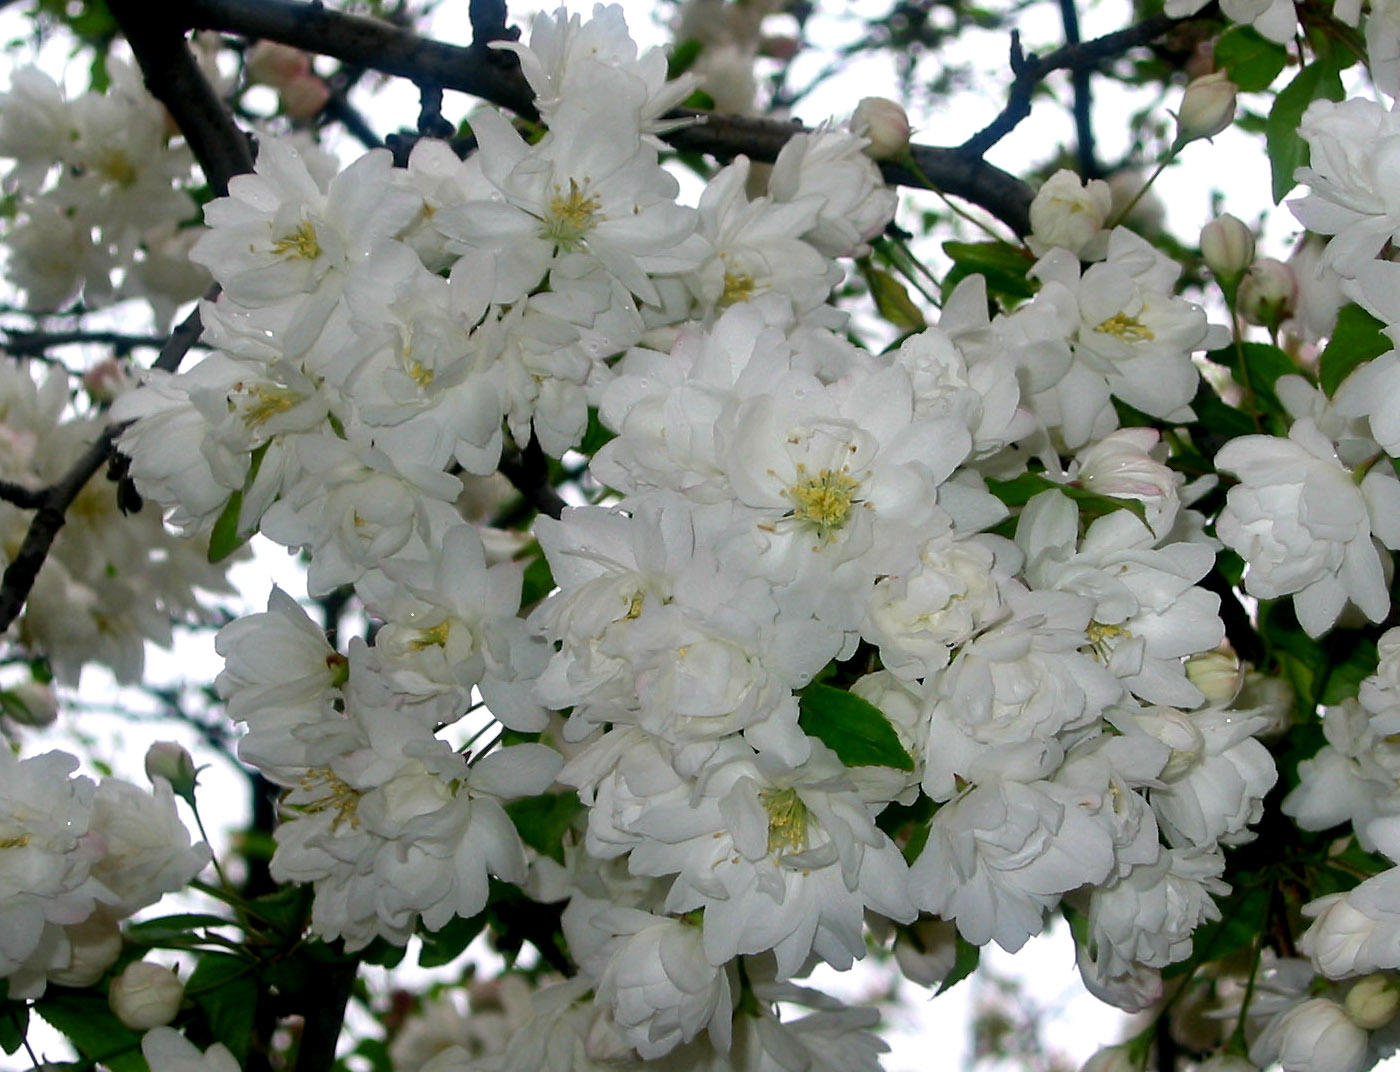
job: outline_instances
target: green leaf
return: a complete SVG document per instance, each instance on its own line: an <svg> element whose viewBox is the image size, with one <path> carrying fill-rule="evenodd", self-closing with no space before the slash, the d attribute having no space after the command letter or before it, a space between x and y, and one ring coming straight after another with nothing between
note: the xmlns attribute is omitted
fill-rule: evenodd
<svg viewBox="0 0 1400 1072"><path fill-rule="evenodd" d="M252 530L240 531L239 523L245 489L251 487L258 474L263 459L271 442L261 445L252 452L249 469L243 488L233 492L211 530L208 562L217 563L228 557L245 544L252 535Z"/></svg>
<svg viewBox="0 0 1400 1072"><path fill-rule="evenodd" d="M1266 90L1287 64L1288 52L1284 47L1268 40L1249 26L1235 26L1226 31L1216 40L1213 51L1215 62L1228 73L1230 79L1240 90L1250 92Z"/></svg>
<svg viewBox="0 0 1400 1072"><path fill-rule="evenodd" d="M233 922L218 916L198 913L186 913L155 918L130 925L126 930L126 938L136 945L158 946L168 942L199 938L195 932L206 928L235 926Z"/></svg>
<svg viewBox="0 0 1400 1072"><path fill-rule="evenodd" d="M954 966L940 984L935 996L943 993L972 974L977 968L980 958L980 947L969 942L959 932L956 936L956 948Z"/></svg>
<svg viewBox="0 0 1400 1072"><path fill-rule="evenodd" d="M667 80L678 78L684 73L696 62L703 50L703 44L698 38L687 38L675 43L670 51L667 64Z"/></svg>
<svg viewBox="0 0 1400 1072"><path fill-rule="evenodd" d="M250 916L255 920L273 928L286 937L299 937L305 928L310 912L312 893L311 886L289 885L251 900L247 906Z"/></svg>
<svg viewBox="0 0 1400 1072"><path fill-rule="evenodd" d="M1280 203L1296 184L1294 177L1295 170L1307 162L1308 149L1298 130L1303 113L1314 100L1323 98L1335 101L1342 99L1344 92L1337 67L1320 61L1316 61L1303 69L1275 98L1266 123L1266 147L1272 170L1272 193L1274 204Z"/></svg>
<svg viewBox="0 0 1400 1072"><path fill-rule="evenodd" d="M6 1001L0 1007L0 1048L7 1054L13 1054L23 1045L27 1032L29 1012L29 1006L23 1001Z"/></svg>
<svg viewBox="0 0 1400 1072"><path fill-rule="evenodd" d="M217 563L223 561L246 543L251 534L241 535L238 530L238 522L243 500L242 489L233 492L212 527L207 558L210 563Z"/></svg>
<svg viewBox="0 0 1400 1072"><path fill-rule="evenodd" d="M1055 482L1041 474L1028 472L1008 480L989 479L986 483L989 491L1009 507L1023 506L1036 495L1047 490L1057 490L1071 499L1079 506L1081 519L1087 522L1121 509L1129 510L1141 520L1146 520L1145 504L1140 500L1116 498L1095 493L1080 486Z"/></svg>
<svg viewBox="0 0 1400 1072"><path fill-rule="evenodd" d="M1334 705L1358 695L1361 682L1376 671L1378 663L1378 653L1374 641L1360 633L1342 630L1337 630L1325 637L1328 657L1326 679L1319 696L1319 702L1325 705ZM1340 644L1350 641L1349 651L1339 651Z"/></svg>
<svg viewBox="0 0 1400 1072"><path fill-rule="evenodd" d="M1165 968L1162 974L1167 978L1179 975L1206 961L1219 961L1235 951L1249 947L1265 932L1272 890L1271 883L1260 881L1257 875L1238 877L1234 892L1219 902L1221 910L1221 919L1198 928L1193 935L1193 951L1190 958Z"/></svg>
<svg viewBox="0 0 1400 1072"><path fill-rule="evenodd" d="M1316 707L1330 670L1328 656L1319 642L1307 636L1297 621L1289 601L1261 602L1258 613L1258 631L1271 656L1295 692L1297 713L1303 721L1313 721Z"/></svg>
<svg viewBox="0 0 1400 1072"><path fill-rule="evenodd" d="M921 311L909 296L908 291L901 281L888 271L867 262L861 264L861 272L867 284L880 316L903 333L912 333L926 330L927 324Z"/></svg>
<svg viewBox="0 0 1400 1072"><path fill-rule="evenodd" d="M1274 415L1286 415L1286 411L1277 397L1275 386L1281 376L1300 373L1297 364L1279 348L1271 344L1258 342L1244 342L1237 345L1231 344L1206 354L1208 359L1229 369L1234 379L1247 391L1253 393L1257 408ZM1257 428L1251 427L1251 431L1257 432Z"/></svg>
<svg viewBox="0 0 1400 1072"><path fill-rule="evenodd" d="M551 593L556 587L548 561L536 545L536 556L525 566L522 586L521 605L527 608L532 607Z"/></svg>
<svg viewBox="0 0 1400 1072"><path fill-rule="evenodd" d="M563 838L572 826L574 820L584 809L575 791L568 791L523 798L507 803L504 807L524 842L532 848L562 864L564 863Z"/></svg>
<svg viewBox="0 0 1400 1072"><path fill-rule="evenodd" d="M1244 435L1257 434L1261 431L1248 415L1223 401L1209 384L1203 380L1191 405L1197 416L1197 423L1210 432L1225 438L1233 438Z"/></svg>
<svg viewBox="0 0 1400 1072"><path fill-rule="evenodd" d="M419 965L424 968L443 966L457 959L483 930L486 920L486 912L470 917L455 916L437 931L423 931L420 936L422 943L418 958Z"/></svg>
<svg viewBox="0 0 1400 1072"><path fill-rule="evenodd" d="M592 456L608 442L616 437L616 433L605 427L601 422L596 408L590 407L587 412L588 418L586 430L578 449L582 453Z"/></svg>
<svg viewBox="0 0 1400 1072"><path fill-rule="evenodd" d="M260 988L256 972L257 965L241 958L215 953L204 953L186 984L186 996L194 1001L204 1012L213 1038L228 1047L240 1064L244 1063L253 1035Z"/></svg>
<svg viewBox="0 0 1400 1072"><path fill-rule="evenodd" d="M1026 275L1034 263L1021 248L1006 242L992 242L972 243L950 241L944 243L942 248L954 263L946 277L941 288L945 299L961 280L970 275L981 274L985 279L989 295L1007 297L1017 301L1030 298L1036 289Z"/></svg>
<svg viewBox="0 0 1400 1072"><path fill-rule="evenodd" d="M1331 338L1319 358L1318 372L1320 385L1329 397L1334 396L1337 389L1358 366L1393 349L1395 345L1382 333L1383 323L1358 306L1348 303L1339 312L1337 322Z"/></svg>
<svg viewBox="0 0 1400 1072"><path fill-rule="evenodd" d="M826 744L847 767L884 766L907 771L914 770L914 764L888 720L878 708L858 696L826 685L809 685L800 695L799 725L805 732Z"/></svg>
<svg viewBox="0 0 1400 1072"><path fill-rule="evenodd" d="M150 1072L140 1049L141 1034L123 1025L111 1010L104 995L87 992L50 987L43 998L33 1006L44 1020L67 1038L83 1057L102 1064L113 1072Z"/></svg>

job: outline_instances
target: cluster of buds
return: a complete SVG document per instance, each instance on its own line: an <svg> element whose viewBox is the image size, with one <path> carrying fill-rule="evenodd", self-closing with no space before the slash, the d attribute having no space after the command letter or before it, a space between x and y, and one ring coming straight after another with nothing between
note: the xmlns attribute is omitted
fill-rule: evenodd
<svg viewBox="0 0 1400 1072"><path fill-rule="evenodd" d="M283 112L294 119L308 119L321 112L330 97L330 88L312 69L310 55L289 46L263 40L251 46L245 57L247 77L251 83L266 85L277 91Z"/></svg>

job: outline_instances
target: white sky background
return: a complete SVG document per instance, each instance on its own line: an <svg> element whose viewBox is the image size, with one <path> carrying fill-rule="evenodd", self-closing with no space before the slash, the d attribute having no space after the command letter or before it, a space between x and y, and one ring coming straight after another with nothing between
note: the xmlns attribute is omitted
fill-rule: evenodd
<svg viewBox="0 0 1400 1072"><path fill-rule="evenodd" d="M91 739L93 754L122 756L121 774L139 781L141 756L152 741L175 738L190 746L199 761L212 763L201 779L201 794L211 835L217 843L248 820L246 778L201 748L193 732L169 720L132 722L103 709L130 701L101 670L89 669L74 707L53 733L26 740L27 754L49 746L71 748L75 731ZM1251 222L1269 208L1269 172L1260 141L1231 129L1210 144L1194 143L1157 184L1172 230L1191 246L1217 197L1223 209ZM1083 992L1074 969L1072 945L1062 924L1011 958L993 946L984 950L984 963L1023 980L1029 997L1047 1010L1045 1038L1050 1047L1077 1063L1121 1036L1123 1017ZM974 980L930 1002L929 993L906 982L882 1032L893 1049L884 1062L888 1072L959 1068L969 1052L971 1012L979 991ZM980 92L963 94L927 115L913 116L917 141L953 146L987 124L1001 108L1009 80L1006 34L972 30L954 46L992 75ZM1031 117L990 152L989 161L1021 176L1074 141L1068 109L1039 98ZM797 115L808 124L848 113L860 95L898 96L894 71L887 54L854 59L849 68L803 101ZM210 634L181 638L174 652L149 651L150 680L165 683L208 683L219 670ZM304 583L293 559L265 543L254 561L234 571L249 612L262 610L273 579L295 597L305 597ZM418 112L418 90L402 80L392 80L359 102L380 134L412 123ZM850 40L855 16L873 17L890 9L890 0L819 0L818 5L841 14L813 16L808 37L819 46ZM1150 93L1126 104L1101 92L1096 97L1100 159L1113 160L1126 148L1126 114L1154 99ZM821 985L852 1001L887 991L894 968L864 965L849 973L821 972ZM1046 51L1063 42L1059 16L1053 0L1026 9L1018 24L1027 51ZM1087 39L1127 26L1131 11L1127 0L1099 0L1080 13L1082 38ZM657 19L658 6L643 0L623 0L633 34L642 45L664 44L670 38ZM442 40L467 43L466 0L444 0L431 32ZM1286 256L1285 238L1296 229L1285 210L1275 213L1260 255ZM54 50L44 67L81 88L84 71ZM12 10L0 11L0 41L22 34L25 19ZM443 112L454 121L474 104L466 97L448 93ZM803 84L823 60L799 56L791 84ZM906 193L904 209L939 206L931 194ZM59 1051L35 1024L30 1038L54 1057ZM0 1070L28 1069L22 1053L0 1059ZM1051 80L1061 101L1069 98L1064 74ZM524 5L511 5L512 21L528 26ZM1179 89L1164 101L1163 123L1172 122L1164 110L1179 101ZM1226 175L1231 187L1221 191L1213 184ZM150 913L172 910L169 899ZM570 3L572 9L586 12L590 4ZM1101 78L1095 88L1112 88Z"/></svg>

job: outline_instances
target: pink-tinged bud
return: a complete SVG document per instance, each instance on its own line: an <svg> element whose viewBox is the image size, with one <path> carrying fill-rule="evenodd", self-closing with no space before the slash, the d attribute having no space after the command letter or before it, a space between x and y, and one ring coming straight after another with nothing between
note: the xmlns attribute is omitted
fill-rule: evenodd
<svg viewBox="0 0 1400 1072"><path fill-rule="evenodd" d="M98 404L110 403L130 385L130 380L120 362L110 358L102 361L87 370L82 377L82 384L91 399Z"/></svg>
<svg viewBox="0 0 1400 1072"><path fill-rule="evenodd" d="M907 114L902 106L890 99L878 97L865 97L857 104L850 125L852 131L869 139L869 143L864 150L865 154L875 160L892 159L902 155L908 148L911 130Z"/></svg>
<svg viewBox="0 0 1400 1072"><path fill-rule="evenodd" d="M245 70L250 81L280 89L292 81L310 73L310 58L306 53L289 46L261 39L245 53Z"/></svg>
<svg viewBox="0 0 1400 1072"><path fill-rule="evenodd" d="M1225 706L1235 700L1244 683L1244 670L1237 658L1232 654L1221 651L1212 651L1194 655L1187 659L1185 667L1187 677L1205 696L1208 704Z"/></svg>
<svg viewBox="0 0 1400 1072"><path fill-rule="evenodd" d="M1191 141L1211 138L1225 129L1233 122L1236 109L1237 88L1224 71L1218 71L1195 79L1186 86L1177 118L1178 132L1173 148L1178 150Z"/></svg>
<svg viewBox="0 0 1400 1072"><path fill-rule="evenodd" d="M1217 68L1214 53L1214 41L1210 38L1206 38L1197 43L1188 57L1183 68L1189 81L1213 73Z"/></svg>
<svg viewBox="0 0 1400 1072"><path fill-rule="evenodd" d="M292 80L280 88L280 99L283 111L293 119L308 119L318 114L324 107L330 97L330 90L324 81L313 73Z"/></svg>
<svg viewBox="0 0 1400 1072"><path fill-rule="evenodd" d="M14 722L31 727L42 727L50 725L56 720L59 708L57 697L52 688L38 682L28 681L0 692L0 710Z"/></svg>
<svg viewBox="0 0 1400 1072"><path fill-rule="evenodd" d="M1391 1022L1400 1006L1400 991L1395 982L1384 975L1377 973L1365 977L1356 982L1346 995L1344 1006L1347 1015L1357 1026L1373 1032Z"/></svg>
<svg viewBox="0 0 1400 1072"><path fill-rule="evenodd" d="M116 1016L123 1024L135 1031L144 1031L171 1023L178 1012L184 995L184 985L171 969L151 962L137 961L130 964L111 982L108 993L109 1005Z"/></svg>
<svg viewBox="0 0 1400 1072"><path fill-rule="evenodd" d="M1283 262L1272 258L1261 258L1252 265L1240 283L1237 298L1238 310L1247 322L1276 330L1280 323L1294 312L1298 291L1297 280L1290 266Z"/></svg>
<svg viewBox="0 0 1400 1072"><path fill-rule="evenodd" d="M769 35L761 38L758 45L758 52L762 56L784 62L788 62L795 58L801 49L801 43L798 38L787 35Z"/></svg>
<svg viewBox="0 0 1400 1072"><path fill-rule="evenodd" d="M173 792L193 806L195 789L198 772L188 751L176 742L162 741L153 743L146 753L144 763L146 774L154 786L161 778L169 783Z"/></svg>
<svg viewBox="0 0 1400 1072"><path fill-rule="evenodd" d="M100 908L84 922L63 928L71 949L68 967L48 972L47 977L49 982L62 986L79 988L91 986L97 982L120 956L123 945L120 929L115 919Z"/></svg>
<svg viewBox="0 0 1400 1072"><path fill-rule="evenodd" d="M1254 260L1255 242L1253 234L1246 224L1233 215L1226 213L1207 223L1202 229L1200 237L1200 247L1203 259L1216 278L1226 282L1236 281L1248 268Z"/></svg>

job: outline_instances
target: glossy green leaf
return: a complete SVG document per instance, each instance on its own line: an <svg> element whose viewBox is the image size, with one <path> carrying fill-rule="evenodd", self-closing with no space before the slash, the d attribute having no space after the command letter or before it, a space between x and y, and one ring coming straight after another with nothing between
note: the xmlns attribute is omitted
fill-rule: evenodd
<svg viewBox="0 0 1400 1072"><path fill-rule="evenodd" d="M525 844L560 863L564 863L563 838L583 809L576 792L568 791L523 798L507 803L504 807Z"/></svg>
<svg viewBox="0 0 1400 1072"><path fill-rule="evenodd" d="M1023 506L1036 495L1047 490L1057 490L1077 503L1082 521L1090 521L1121 509L1129 510L1142 521L1146 519L1145 504L1140 500L1116 498L1099 494L1077 485L1055 482L1041 474L1028 472L1008 480L991 479L987 481L988 490L1010 508Z"/></svg>
<svg viewBox="0 0 1400 1072"><path fill-rule="evenodd" d="M950 241L943 244L943 251L953 260L953 267L945 277L942 288L944 298L950 294L956 285L969 275L980 274L985 278L989 295L1023 300L1033 295L1035 287L1027 275L1034 262L1021 248L1006 242L987 242L973 243Z"/></svg>
<svg viewBox="0 0 1400 1072"><path fill-rule="evenodd" d="M1393 349L1395 345L1382 333L1383 323L1358 306L1347 303L1339 312L1336 326L1330 339L1319 358L1318 373L1320 385L1329 397L1335 395L1337 389L1358 366Z"/></svg>
<svg viewBox="0 0 1400 1072"><path fill-rule="evenodd" d="M104 995L88 992L50 987L43 998L33 1006L42 1019L66 1037L84 1058L99 1062L112 1072L150 1072L140 1049L141 1034L123 1025L111 1010Z"/></svg>
<svg viewBox="0 0 1400 1072"><path fill-rule="evenodd" d="M1284 47L1266 39L1250 26L1237 25L1224 32L1215 42L1213 56L1216 64L1227 72L1231 81L1242 91L1263 91L1269 87L1288 63L1288 52Z"/></svg>
<svg viewBox="0 0 1400 1072"><path fill-rule="evenodd" d="M454 917L437 931L422 931L421 936L422 943L418 959L420 967L436 967L448 964L458 958L482 931L486 922L486 913L482 912L470 917Z"/></svg>
<svg viewBox="0 0 1400 1072"><path fill-rule="evenodd" d="M242 958L213 953L204 953L186 984L186 996L203 1010L213 1038L226 1046L241 1063L246 1059L249 1046L254 1036L255 1018L259 994L259 985L255 964Z"/></svg>
<svg viewBox="0 0 1400 1072"><path fill-rule="evenodd" d="M884 766L907 771L914 770L914 764L888 720L879 709L865 700L843 690L824 685L810 685L801 693L799 723L803 731L825 743L847 767Z"/></svg>
<svg viewBox="0 0 1400 1072"><path fill-rule="evenodd" d="M952 968L940 984L935 996L943 993L971 975L977 969L980 959L980 947L969 942L959 933L956 937L956 947L954 963Z"/></svg>
<svg viewBox="0 0 1400 1072"><path fill-rule="evenodd" d="M1340 100L1345 93L1336 67L1320 61L1315 61L1300 71L1275 99L1266 122L1266 148L1272 171L1272 196L1276 205L1296 186L1294 175L1297 168L1306 164L1308 157L1307 145L1298 132L1300 121L1308 106L1316 99Z"/></svg>
<svg viewBox="0 0 1400 1072"><path fill-rule="evenodd" d="M889 271L867 263L862 264L862 273L880 316L897 329L906 334L925 330L927 326L923 313L913 301L903 283Z"/></svg>
<svg viewBox="0 0 1400 1072"><path fill-rule="evenodd" d="M14 1054L23 1044L27 1033L29 1013L29 1006L23 1001L5 1001L0 1004L0 1048L7 1054Z"/></svg>
<svg viewBox="0 0 1400 1072"><path fill-rule="evenodd" d="M185 913L160 917L133 924L126 928L127 940L137 945L158 946L168 942L199 938L198 932L210 928L235 926L232 922L219 916L197 913Z"/></svg>

